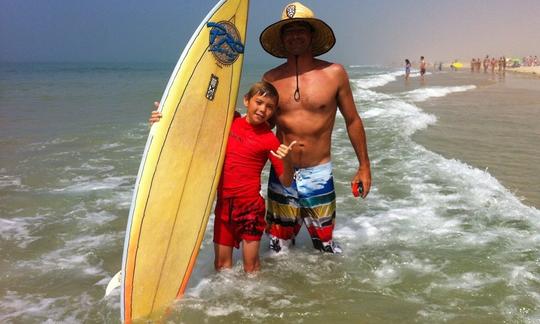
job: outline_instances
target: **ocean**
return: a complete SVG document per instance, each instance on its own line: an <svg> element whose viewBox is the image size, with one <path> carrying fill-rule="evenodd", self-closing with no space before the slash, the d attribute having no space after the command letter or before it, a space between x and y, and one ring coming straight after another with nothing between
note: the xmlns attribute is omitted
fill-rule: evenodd
<svg viewBox="0 0 540 324"><path fill-rule="evenodd" d="M324 255L313 249L304 227L295 247L285 254L274 256L267 251L267 238L263 238L262 271L253 277L242 273L240 254L236 250L234 269L217 274L213 269L212 217L209 223L196 266L184 298L177 302L167 320L172 323L471 323L540 323L540 211L524 201L486 169L451 154L452 148L443 145L433 149L417 136L437 127L439 120L432 110L421 107L482 90L482 83L445 72L437 77L445 79L443 86L426 84L419 85L418 74L413 72L411 86L403 85L403 70L378 66L351 65L347 67L357 106L366 127L374 187L366 200L352 198L349 182L358 164L349 142L343 118L338 114L333 135L333 162L338 200L335 237L344 249L343 255ZM44 64L2 64L0 70L0 322L27 323L116 323L120 322L119 290L104 299L105 285L120 268L126 223L136 176L149 128L147 120L154 101L160 98L174 64ZM245 65L241 88L243 94L270 66ZM479 146L474 149L479 156L486 156L490 147Z"/></svg>

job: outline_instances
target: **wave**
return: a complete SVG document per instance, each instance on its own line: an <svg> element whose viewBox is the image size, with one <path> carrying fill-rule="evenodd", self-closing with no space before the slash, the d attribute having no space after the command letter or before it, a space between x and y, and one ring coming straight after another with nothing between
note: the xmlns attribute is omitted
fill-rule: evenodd
<svg viewBox="0 0 540 324"><path fill-rule="evenodd" d="M459 92L463 92L475 89L477 87L474 85L466 85L462 86L440 87L433 87L421 88L417 89L407 92L403 93L403 97L414 102L420 102L425 101L431 98L439 97L443 97L449 94Z"/></svg>
<svg viewBox="0 0 540 324"><path fill-rule="evenodd" d="M397 71L395 72L386 73L380 74L371 75L362 78L353 80L353 84L357 87L363 89L368 89L383 86L393 81L397 80L397 76L402 76L405 74L404 71Z"/></svg>

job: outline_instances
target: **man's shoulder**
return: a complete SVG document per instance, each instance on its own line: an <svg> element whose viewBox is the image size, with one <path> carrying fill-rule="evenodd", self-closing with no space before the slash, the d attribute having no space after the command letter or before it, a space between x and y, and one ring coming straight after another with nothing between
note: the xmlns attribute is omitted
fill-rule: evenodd
<svg viewBox="0 0 540 324"><path fill-rule="evenodd" d="M263 80L270 82L274 81L277 79L284 73L286 64L282 64L278 66L269 70L263 74Z"/></svg>
<svg viewBox="0 0 540 324"><path fill-rule="evenodd" d="M346 73L346 69L345 68L342 64L338 63L334 63L328 62L329 63L328 68L329 69L334 72L337 73Z"/></svg>
<svg viewBox="0 0 540 324"><path fill-rule="evenodd" d="M343 65L338 63L326 61L318 59L314 60L317 69L320 69L330 73L342 73L346 72L346 71Z"/></svg>
<svg viewBox="0 0 540 324"><path fill-rule="evenodd" d="M326 76L332 79L339 80L341 80L340 83L343 81L344 82L348 79L348 75L345 68L342 64L330 62L320 60L316 60L318 61L318 69L323 72Z"/></svg>

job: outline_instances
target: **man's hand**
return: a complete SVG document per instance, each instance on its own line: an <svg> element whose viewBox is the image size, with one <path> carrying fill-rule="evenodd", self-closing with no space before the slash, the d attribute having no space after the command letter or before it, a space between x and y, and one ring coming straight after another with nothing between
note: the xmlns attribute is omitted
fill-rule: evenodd
<svg viewBox="0 0 540 324"><path fill-rule="evenodd" d="M371 173L369 167L361 167L356 174L352 180L351 183L352 192L355 197L361 196L363 199L367 196L370 190L371 184Z"/></svg>
<svg viewBox="0 0 540 324"><path fill-rule="evenodd" d="M282 160L283 159L287 157L289 153L297 142L295 141L294 141L289 145L281 144L277 150L276 152L272 151L269 152L277 158Z"/></svg>
<svg viewBox="0 0 540 324"><path fill-rule="evenodd" d="M162 114L156 110L159 108L159 102L155 101L157 102L154 102L154 109L151 113L149 120L150 125L151 125L157 122L162 118Z"/></svg>

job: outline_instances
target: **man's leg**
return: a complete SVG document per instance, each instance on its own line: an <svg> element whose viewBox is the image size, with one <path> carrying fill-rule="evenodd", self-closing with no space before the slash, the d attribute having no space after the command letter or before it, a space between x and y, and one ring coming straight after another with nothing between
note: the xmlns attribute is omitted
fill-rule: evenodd
<svg viewBox="0 0 540 324"><path fill-rule="evenodd" d="M270 174L268 188L268 197L267 204L266 221L268 225L266 231L269 235L270 239L270 249L275 252L285 251L288 247L292 245L292 241L298 233L301 227L300 210L297 203L297 194L294 183L288 188L283 187L276 176L272 167Z"/></svg>
<svg viewBox="0 0 540 324"><path fill-rule="evenodd" d="M342 253L341 248L332 239L336 213L336 202L332 171L332 165L330 162L318 166L302 169L297 178L297 182L299 201L301 207L301 215L311 237L314 248L324 252L335 253Z"/></svg>

